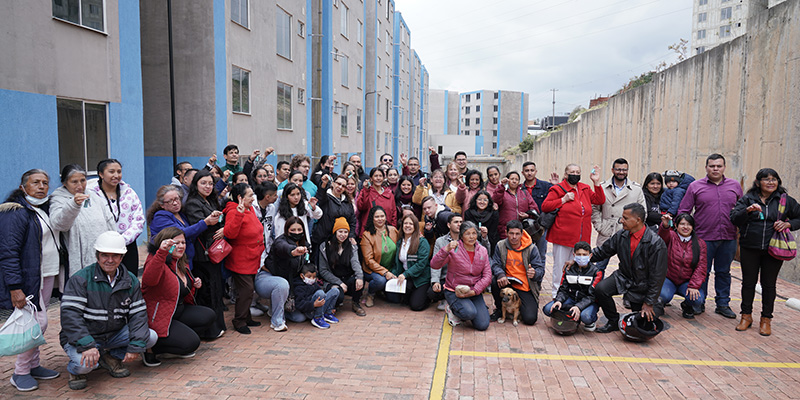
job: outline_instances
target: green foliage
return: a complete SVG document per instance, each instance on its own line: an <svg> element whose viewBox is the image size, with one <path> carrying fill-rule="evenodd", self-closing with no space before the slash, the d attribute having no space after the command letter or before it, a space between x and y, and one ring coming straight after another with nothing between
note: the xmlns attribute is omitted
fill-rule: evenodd
<svg viewBox="0 0 800 400"><path fill-rule="evenodd" d="M567 123L571 123L575 121L580 115L587 111L588 110L579 105L574 108L570 114Z"/></svg>

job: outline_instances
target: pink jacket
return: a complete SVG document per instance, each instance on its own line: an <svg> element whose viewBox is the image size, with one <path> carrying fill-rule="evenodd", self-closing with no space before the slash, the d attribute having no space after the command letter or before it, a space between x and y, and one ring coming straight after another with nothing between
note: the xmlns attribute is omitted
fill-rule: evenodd
<svg viewBox="0 0 800 400"><path fill-rule="evenodd" d="M690 289L699 289L707 276L707 247L705 241L701 239L698 240L700 251L697 265L693 270L691 264L693 257L692 241L685 242L681 241L678 233L671 229L665 228L659 223L659 235L664 241L667 246L668 262L667 278L678 286L688 281Z"/></svg>
<svg viewBox="0 0 800 400"><path fill-rule="evenodd" d="M519 219L519 213L524 213L530 210L534 210L538 213L540 210L528 191L524 189L523 185L517 186L516 195L511 194L503 185L499 185L493 195L492 200L498 205L499 217L498 229L500 239L504 239L507 237L506 232L506 224L512 220Z"/></svg>
<svg viewBox="0 0 800 400"><path fill-rule="evenodd" d="M447 271L445 283L445 288L454 292L457 285L467 285L478 294L481 294L486 287L491 283L492 275L488 253L487 249L478 243L475 244L475 253L473 261L471 263L468 253L465 249L463 242L459 240L457 249L453 251L448 251L444 248L434 255L430 263L431 267L438 270L447 264Z"/></svg>

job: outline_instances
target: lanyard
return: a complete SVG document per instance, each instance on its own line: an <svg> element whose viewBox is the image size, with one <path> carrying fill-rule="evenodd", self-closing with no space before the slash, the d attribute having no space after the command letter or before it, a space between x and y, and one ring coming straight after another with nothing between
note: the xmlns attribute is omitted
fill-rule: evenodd
<svg viewBox="0 0 800 400"><path fill-rule="evenodd" d="M101 185L100 190L104 195L107 201L108 206L110 210L115 221L115 222L119 222L121 212L120 207L119 190L119 186L117 186L117 191L118 195L116 200L115 202L117 206L117 212L115 215L111 200L108 196L107 193L103 190Z"/></svg>

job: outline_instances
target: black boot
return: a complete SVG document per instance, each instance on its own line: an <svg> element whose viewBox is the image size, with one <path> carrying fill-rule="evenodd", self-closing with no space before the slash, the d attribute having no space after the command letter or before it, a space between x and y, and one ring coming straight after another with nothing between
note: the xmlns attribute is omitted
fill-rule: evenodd
<svg viewBox="0 0 800 400"><path fill-rule="evenodd" d="M595 330L599 333L607 333L620 330L619 329L618 323L618 319L609 319L607 323L603 326L596 329L598 330Z"/></svg>
<svg viewBox="0 0 800 400"><path fill-rule="evenodd" d="M693 306L690 305L685 302L681 303L682 314L683 318L688 319L694 319L694 315L695 315Z"/></svg>

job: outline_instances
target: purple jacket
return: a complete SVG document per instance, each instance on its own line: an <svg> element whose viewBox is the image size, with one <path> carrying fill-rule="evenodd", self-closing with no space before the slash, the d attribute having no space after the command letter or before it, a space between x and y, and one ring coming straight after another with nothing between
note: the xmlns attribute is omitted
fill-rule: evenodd
<svg viewBox="0 0 800 400"><path fill-rule="evenodd" d="M724 240L735 240L737 230L730 220L730 212L738 200L743 194L740 184L735 180L723 177L722 182L718 185L714 184L704 177L691 183L679 206L678 214L695 210L694 216L696 223L696 233L699 238L707 241Z"/></svg>
<svg viewBox="0 0 800 400"><path fill-rule="evenodd" d="M430 263L431 268L435 269L439 269L446 265L448 266L445 283L445 288L454 292L456 286L461 285L467 285L478 294L481 294L486 287L491 283L492 277L492 273L487 249L478 243L475 244L475 253L473 262L471 262L467 251L465 250L463 242L459 240L458 245L455 251L448 251L444 248L434 255Z"/></svg>

